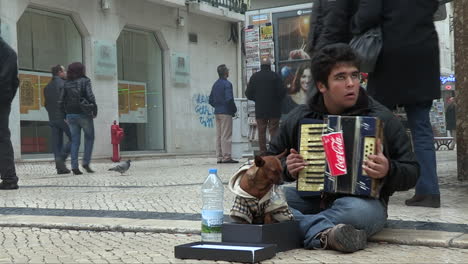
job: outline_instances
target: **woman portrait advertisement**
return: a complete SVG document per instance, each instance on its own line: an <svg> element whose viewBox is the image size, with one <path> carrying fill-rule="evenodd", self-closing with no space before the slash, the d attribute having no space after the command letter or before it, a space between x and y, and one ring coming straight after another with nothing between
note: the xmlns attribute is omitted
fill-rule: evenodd
<svg viewBox="0 0 468 264"><path fill-rule="evenodd" d="M308 95L309 90L313 83L311 71L309 62L304 62L299 64L296 70L292 69L289 65L284 67L288 67L289 76L285 79L283 75L283 80L289 83L285 83L285 87L287 87L288 94L285 98L283 102L282 109L282 113L286 114L298 105L305 103Z"/></svg>

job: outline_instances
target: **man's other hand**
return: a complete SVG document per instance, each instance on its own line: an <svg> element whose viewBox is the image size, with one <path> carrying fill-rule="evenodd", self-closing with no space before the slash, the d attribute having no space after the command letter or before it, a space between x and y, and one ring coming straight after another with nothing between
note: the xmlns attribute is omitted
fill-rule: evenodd
<svg viewBox="0 0 468 264"><path fill-rule="evenodd" d="M287 157L286 162L287 169L291 176L295 179L297 179L298 175L299 172L307 166L307 164L304 160L302 156L294 149L290 148L290 153Z"/></svg>
<svg viewBox="0 0 468 264"><path fill-rule="evenodd" d="M380 179L384 177L388 174L389 168L389 163L388 158L384 156L383 152L383 148L380 139L378 139L376 143L376 154L374 155L369 155L367 160L364 163L363 168L369 177L376 179Z"/></svg>

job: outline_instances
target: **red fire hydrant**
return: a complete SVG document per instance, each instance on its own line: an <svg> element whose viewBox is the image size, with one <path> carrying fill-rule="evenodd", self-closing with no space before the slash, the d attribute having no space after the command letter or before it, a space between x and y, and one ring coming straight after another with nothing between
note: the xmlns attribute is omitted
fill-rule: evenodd
<svg viewBox="0 0 468 264"><path fill-rule="evenodd" d="M119 154L119 145L122 140L124 136L124 130L114 121L112 126L111 127L111 142L113 146L113 152L112 161L114 162L118 162L122 159L121 158Z"/></svg>

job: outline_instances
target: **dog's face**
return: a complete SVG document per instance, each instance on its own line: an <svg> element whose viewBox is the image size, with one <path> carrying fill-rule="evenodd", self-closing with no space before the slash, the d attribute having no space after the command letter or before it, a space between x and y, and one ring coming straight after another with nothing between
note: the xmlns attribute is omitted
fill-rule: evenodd
<svg viewBox="0 0 468 264"><path fill-rule="evenodd" d="M265 157L257 156L255 158L255 164L247 173L248 177L253 180L255 180L255 182L259 187L263 187L270 186L274 184L279 185L283 183L283 176L282 178L283 169L281 163L279 159L286 153L284 152L277 156L263 156Z"/></svg>

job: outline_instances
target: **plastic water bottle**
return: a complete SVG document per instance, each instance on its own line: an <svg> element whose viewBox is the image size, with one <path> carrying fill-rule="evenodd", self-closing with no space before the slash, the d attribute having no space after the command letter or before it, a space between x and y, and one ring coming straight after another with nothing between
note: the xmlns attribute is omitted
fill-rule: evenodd
<svg viewBox="0 0 468 264"><path fill-rule="evenodd" d="M221 242L222 238L221 228L223 221L223 216L224 188L221 180L217 174L217 169L209 169L209 174L202 186L202 200L203 204L202 209L202 220L201 237L202 241Z"/></svg>

